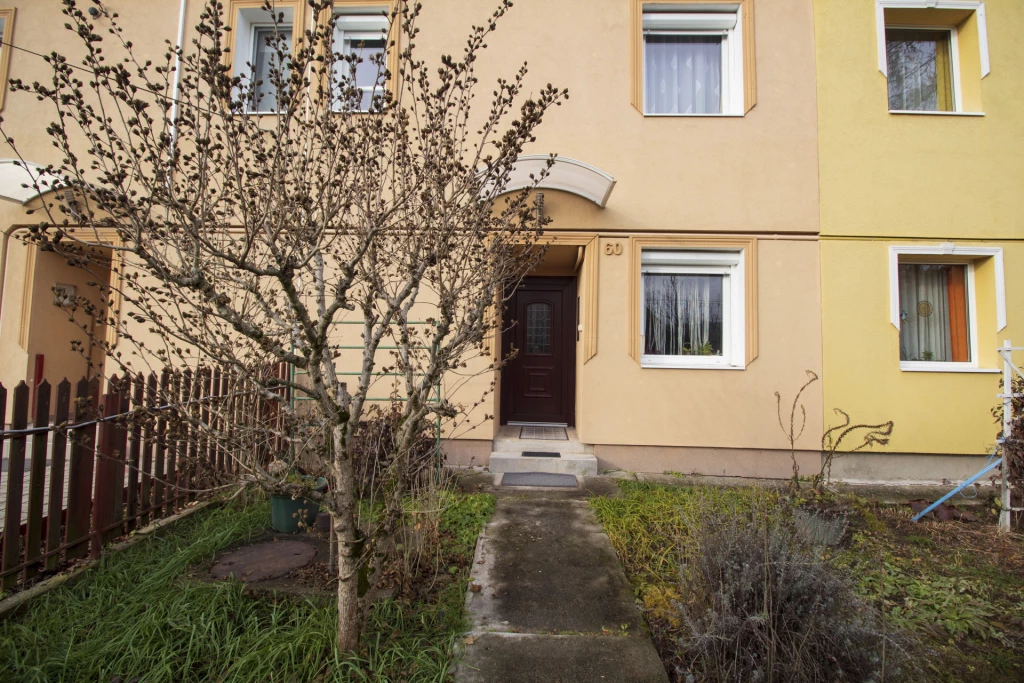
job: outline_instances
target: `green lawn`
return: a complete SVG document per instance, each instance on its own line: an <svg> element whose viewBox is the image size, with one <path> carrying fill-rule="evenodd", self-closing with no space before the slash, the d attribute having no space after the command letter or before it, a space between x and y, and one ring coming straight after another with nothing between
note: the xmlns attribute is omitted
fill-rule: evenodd
<svg viewBox="0 0 1024 683"><path fill-rule="evenodd" d="M443 514L439 569L452 579L426 601L381 600L372 610L363 653L358 658L339 657L335 650L336 607L332 599L258 598L243 594L241 582L213 583L188 580L190 566L209 564L215 552L267 528L270 508L266 502L205 510L179 523L163 537L150 539L110 557L72 586L59 588L32 602L26 616L0 624L0 670L4 681L53 681L109 683L115 675L127 682L137 676L142 682L233 681L310 683L320 681L445 681L456 637L463 628L462 606L476 537L493 509L493 497L486 495L452 495Z"/></svg>
<svg viewBox="0 0 1024 683"><path fill-rule="evenodd" d="M886 509L850 497L832 502L849 510L850 526L841 545L823 551L827 560L852 578L856 592L869 608L880 610L888 627L906 634L915 662L923 668L917 681L1024 681L1024 541L1019 534L1004 536L996 532L993 514L986 510L980 523L911 523L909 507ZM733 510L748 509L754 497L785 512L790 506L784 494L746 488L724 489L660 486L635 482L620 482L620 496L590 500L625 568L647 617L657 644L687 635L676 605L687 602L686 588L679 580L681 552L689 540L684 518L702 514L695 506Z"/></svg>

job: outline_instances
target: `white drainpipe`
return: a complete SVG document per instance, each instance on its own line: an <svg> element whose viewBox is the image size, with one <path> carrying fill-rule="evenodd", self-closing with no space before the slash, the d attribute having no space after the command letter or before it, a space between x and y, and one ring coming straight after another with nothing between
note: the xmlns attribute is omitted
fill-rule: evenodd
<svg viewBox="0 0 1024 683"><path fill-rule="evenodd" d="M171 125L171 153L174 153L177 132L175 122L178 109L178 99L180 84L180 78L181 58L179 53L175 59L175 68L174 79L172 89L172 106L170 111ZM177 37L177 46L183 49L184 32L187 4L187 0L181 0L180 8L178 32Z"/></svg>

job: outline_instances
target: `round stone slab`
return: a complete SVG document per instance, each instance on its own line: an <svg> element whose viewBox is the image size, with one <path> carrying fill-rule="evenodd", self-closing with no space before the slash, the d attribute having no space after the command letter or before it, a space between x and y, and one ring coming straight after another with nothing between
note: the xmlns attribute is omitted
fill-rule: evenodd
<svg viewBox="0 0 1024 683"><path fill-rule="evenodd" d="M216 579L225 579L231 576L244 582L256 582L280 577L306 565L312 560L315 554L315 547L311 544L299 541L287 541L263 542L240 548L225 554L210 570L211 576Z"/></svg>

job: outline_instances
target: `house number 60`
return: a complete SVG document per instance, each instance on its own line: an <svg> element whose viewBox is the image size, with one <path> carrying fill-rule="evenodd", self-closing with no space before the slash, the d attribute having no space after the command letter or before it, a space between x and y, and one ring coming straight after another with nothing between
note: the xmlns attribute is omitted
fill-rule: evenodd
<svg viewBox="0 0 1024 683"><path fill-rule="evenodd" d="M614 243L606 243L604 246L604 253L607 255L621 255L623 250L621 243L616 242Z"/></svg>

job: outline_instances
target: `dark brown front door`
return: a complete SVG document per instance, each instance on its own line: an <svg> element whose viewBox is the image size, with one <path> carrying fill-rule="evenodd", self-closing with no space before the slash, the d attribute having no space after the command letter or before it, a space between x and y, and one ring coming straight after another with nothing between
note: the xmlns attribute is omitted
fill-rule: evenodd
<svg viewBox="0 0 1024 683"><path fill-rule="evenodd" d="M503 337L503 354L507 359L514 349L518 351L502 372L501 420L503 424L510 422L530 422L574 424L575 334L575 309L576 287L574 278L526 278L510 298Z"/></svg>

